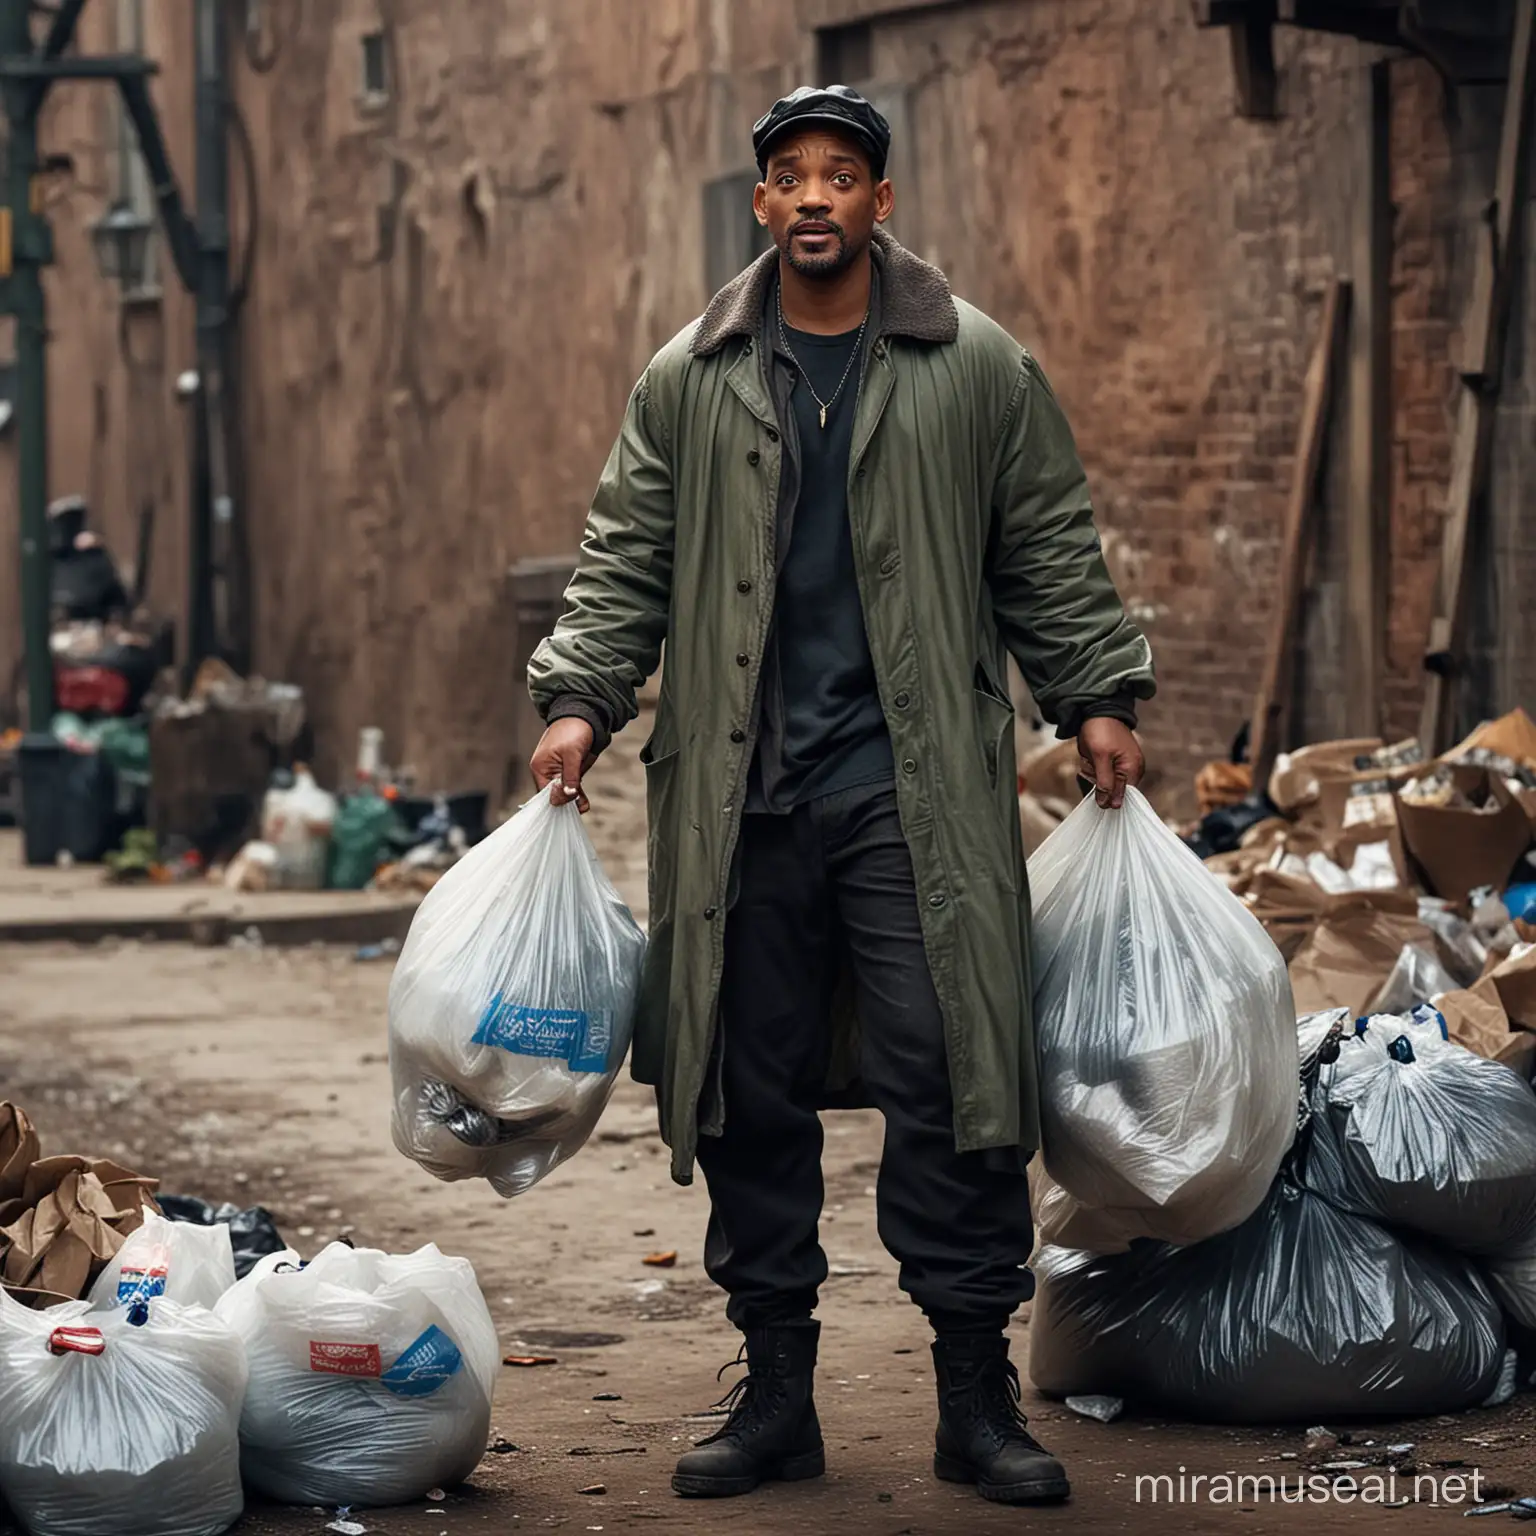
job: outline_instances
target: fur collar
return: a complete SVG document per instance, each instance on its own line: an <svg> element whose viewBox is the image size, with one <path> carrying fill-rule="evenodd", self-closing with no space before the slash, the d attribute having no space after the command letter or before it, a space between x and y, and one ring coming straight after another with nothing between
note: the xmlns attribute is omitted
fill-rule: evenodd
<svg viewBox="0 0 1536 1536"><path fill-rule="evenodd" d="M958 334L958 315L947 279L941 271L908 251L884 230L874 231L872 252L881 274L881 333L936 344L953 342ZM696 328L688 349L693 356L706 356L718 350L731 337L754 337L761 327L763 306L778 262L778 250L767 251L715 295Z"/></svg>

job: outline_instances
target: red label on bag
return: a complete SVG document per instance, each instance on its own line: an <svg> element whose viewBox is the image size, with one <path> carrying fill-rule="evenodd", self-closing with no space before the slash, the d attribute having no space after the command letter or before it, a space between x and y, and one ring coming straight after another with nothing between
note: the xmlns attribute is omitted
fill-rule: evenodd
<svg viewBox="0 0 1536 1536"><path fill-rule="evenodd" d="M361 1377L378 1377L382 1375L381 1349L378 1344L366 1344L316 1341L310 1342L310 1369L315 1372Z"/></svg>
<svg viewBox="0 0 1536 1536"><path fill-rule="evenodd" d="M101 1330L91 1327L58 1327L49 1336L48 1347L51 1353L58 1355L68 1352L77 1352L90 1355L102 1355L105 1349L105 1343Z"/></svg>

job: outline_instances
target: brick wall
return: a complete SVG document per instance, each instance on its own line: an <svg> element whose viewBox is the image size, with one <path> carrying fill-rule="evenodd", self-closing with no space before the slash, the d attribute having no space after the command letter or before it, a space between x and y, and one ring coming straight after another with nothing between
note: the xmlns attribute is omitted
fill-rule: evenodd
<svg viewBox="0 0 1536 1536"><path fill-rule="evenodd" d="M749 122L806 70L813 43L783 0L539 0L444 7L440 0L314 0L267 75L237 65L234 90L255 145L260 208L242 375L260 667L306 686L320 733L322 767L346 761L358 726L376 723L427 778L497 788L510 745L512 619L503 576L512 559L572 549L628 388L651 350L704 307L703 183L749 165ZM1353 41L1278 29L1282 119L1258 124L1235 116L1226 35L1193 27L1186 0L983 0L907 10L874 22L872 70L899 93L908 136L894 230L1039 354L1071 417L1093 483L1110 560L1155 649L1163 691L1145 715L1150 745L1174 785L1226 745L1249 711L1262 659L1305 370L1328 281L1348 264L1364 50ZM158 597L175 607L181 594L183 421L171 387L191 348L189 308L172 287L157 318L135 318L129 369L115 311L92 270L84 230L104 207L110 124L85 86L58 91L43 146L75 154L77 178L54 193L60 264L51 271L56 492L88 486L121 548L145 496L160 505ZM1391 718L1411 729L1447 461L1452 343L1467 278L1469 167L1486 164L1482 132L1448 107L1427 65L1393 66L1394 378ZM1338 732L1340 557L1328 531L1312 572L1302 731ZM189 173L189 37L151 5L161 98L178 164ZM359 103L360 40L389 20L396 93L382 112ZM0 678L15 653L14 603L0 596ZM12 450L0 444L0 535L9 526ZM1340 510L1337 464L1328 471L1329 519Z"/></svg>

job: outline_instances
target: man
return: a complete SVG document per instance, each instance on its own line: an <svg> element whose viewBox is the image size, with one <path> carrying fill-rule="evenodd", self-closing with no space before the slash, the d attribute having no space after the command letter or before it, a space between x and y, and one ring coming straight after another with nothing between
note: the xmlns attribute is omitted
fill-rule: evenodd
<svg viewBox="0 0 1536 1536"><path fill-rule="evenodd" d="M1063 1499L1068 1479L1026 1430L1004 1326L1030 1291L1031 1215L1023 1166L1038 1140L1028 923L1005 653L1016 656L1042 713L1072 736L1106 808L1141 777L1133 705L1154 691L1149 648L1126 618L1102 560L1083 472L1065 421L1034 359L879 228L893 211L887 122L856 92L837 86L796 90L755 125L756 213L776 247L714 297L704 316L658 352L637 386L595 497L562 620L529 665L531 693L550 725L531 762L535 777L586 808L580 775L637 709L636 690L666 654L654 731L641 754L649 784L650 943L635 1021L632 1072L655 1088L677 1182L703 1167L712 1207L704 1261L744 1336L747 1371L726 1426L680 1459L673 1487L688 1495L742 1494L764 1479L818 1476L825 1462L811 1387L819 1330L811 1315L828 1266L816 1237L822 1199L820 1107L872 1102L886 1119L876 1213L905 1288L931 1320L940 1399L935 1472L1005 1503Z"/></svg>

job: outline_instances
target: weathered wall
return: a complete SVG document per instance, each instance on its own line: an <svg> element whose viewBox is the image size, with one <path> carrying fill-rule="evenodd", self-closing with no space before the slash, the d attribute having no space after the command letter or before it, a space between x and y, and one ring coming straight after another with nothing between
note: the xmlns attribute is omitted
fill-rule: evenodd
<svg viewBox="0 0 1536 1536"><path fill-rule="evenodd" d="M453 784L502 784L514 690L506 568L514 558L574 548L589 493L631 383L651 351L704 305L703 182L749 165L748 125L766 103L811 71L812 42L783 0L312 0L270 3L276 61L267 74L236 64L237 98L257 153L254 281L245 312L241 374L260 668L306 686L333 772L364 723L384 726L392 753ZM1145 716L1151 744L1175 776L1224 747L1249 709L1261 659L1304 372L1329 277L1348 267L1365 53L1351 41L1279 31L1283 119L1259 124L1235 117L1226 35L1195 29L1185 0L986 0L890 15L874 24L874 77L906 88L901 117L909 143L893 229L1039 353L1068 409L1091 473L1111 561L1155 645L1163 692ZM72 150L77 172L55 192L60 264L53 272L54 485L89 489L122 547L139 500L158 500L157 597L180 598L185 428L171 386L191 353L189 306L171 284L157 317L136 314L120 339L118 307L91 269L82 230L106 203L112 141L91 88L68 87L51 106L48 147ZM1410 729L1443 490L1453 381L1448 358L1464 277L1455 234L1466 212L1450 147L1465 133L1426 67L1394 65L1395 375L1392 716ZM1309 614L1308 731L1340 731L1338 539L1324 536ZM177 0L151 0L151 44L166 68L157 91L187 175L190 28ZM361 37L378 27L389 35L394 94L382 110L361 102ZM13 652L14 594L0 593L0 667ZM9 541L10 465L0 461L0 537ZM110 28L95 5L87 45L106 46ZM1328 476L1331 514L1342 496L1336 465Z"/></svg>

